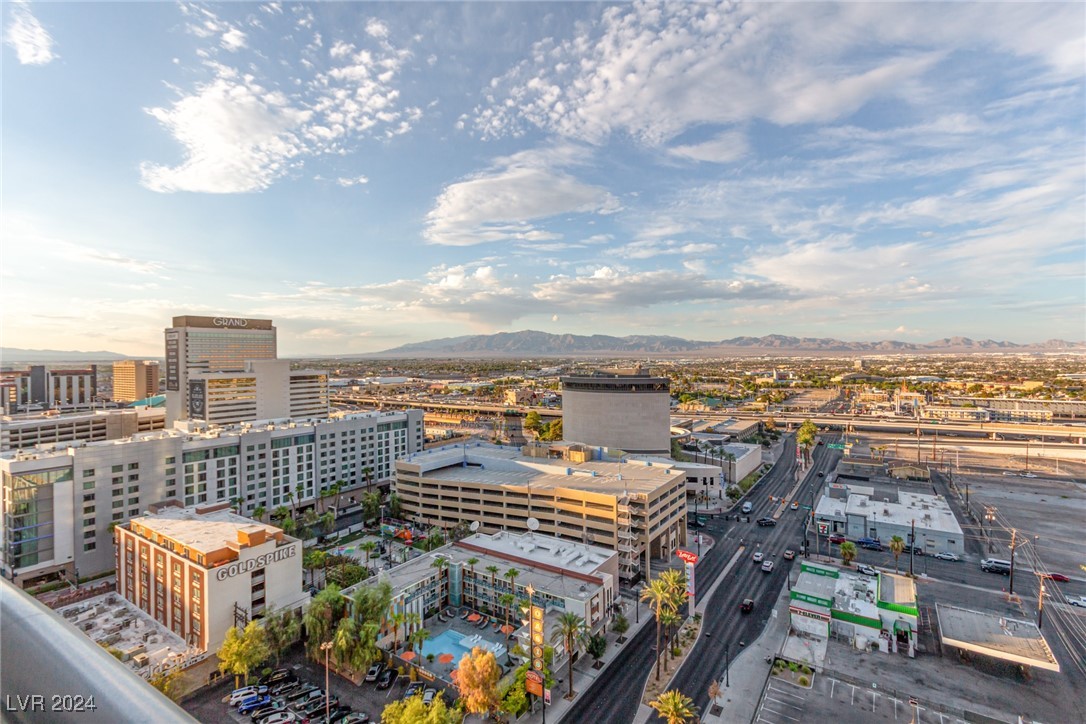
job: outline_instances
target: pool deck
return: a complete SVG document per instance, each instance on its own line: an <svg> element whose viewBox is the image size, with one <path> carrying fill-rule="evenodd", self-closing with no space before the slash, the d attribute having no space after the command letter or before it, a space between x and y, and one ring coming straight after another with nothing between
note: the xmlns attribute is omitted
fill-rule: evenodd
<svg viewBox="0 0 1086 724"><path fill-rule="evenodd" d="M496 657L499 664L502 668L503 674L515 668L520 663L513 660L508 652L516 644L516 640L494 629L493 623L481 628L459 617L465 609L461 607L457 616L450 620L442 622L436 616L427 619L424 624L425 628L431 632L431 638L436 638L449 631L453 631L467 638L479 634L485 640L493 644L499 644L505 648L505 652ZM431 662L423 660L417 663L451 684L451 672L458 666L461 653L453 652L456 658L448 663L440 663L437 657L440 652L435 652L435 659ZM498 626L504 625L504 618L498 619ZM429 648L429 639L423 646Z"/></svg>

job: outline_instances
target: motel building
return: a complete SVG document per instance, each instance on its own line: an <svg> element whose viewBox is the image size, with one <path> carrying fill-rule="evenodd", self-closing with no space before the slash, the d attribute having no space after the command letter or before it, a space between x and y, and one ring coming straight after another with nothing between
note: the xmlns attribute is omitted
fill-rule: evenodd
<svg viewBox="0 0 1086 724"><path fill-rule="evenodd" d="M150 512L115 527L117 592L195 648L213 652L218 650L229 628L273 610L301 608L309 599L302 587L302 543L279 529L232 513L228 504L203 507L183 507L172 501L150 507Z"/></svg>

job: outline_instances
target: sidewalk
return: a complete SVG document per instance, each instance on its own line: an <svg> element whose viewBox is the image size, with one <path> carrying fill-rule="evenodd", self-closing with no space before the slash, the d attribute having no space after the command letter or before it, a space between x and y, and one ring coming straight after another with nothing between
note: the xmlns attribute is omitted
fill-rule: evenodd
<svg viewBox="0 0 1086 724"><path fill-rule="evenodd" d="M726 680L721 682L721 695L715 702L722 708L719 714L712 714L712 707L702 714L701 721L710 724L733 724L752 721L759 705L768 677L770 665L765 662L765 658L779 653L788 634L789 622L788 602L790 593L788 587L784 587L778 599L766 627L756 640L750 643L731 662Z"/></svg>

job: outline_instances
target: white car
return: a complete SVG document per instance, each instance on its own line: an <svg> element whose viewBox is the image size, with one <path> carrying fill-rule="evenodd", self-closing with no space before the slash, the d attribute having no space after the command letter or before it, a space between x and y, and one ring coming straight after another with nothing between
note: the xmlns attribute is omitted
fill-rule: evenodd
<svg viewBox="0 0 1086 724"><path fill-rule="evenodd" d="M365 676L365 682L371 682L376 681L386 666L381 662L377 662L372 665Z"/></svg>
<svg viewBox="0 0 1086 724"><path fill-rule="evenodd" d="M869 565L863 564L857 565L857 571L862 574L870 576L877 576L878 572L875 568Z"/></svg>
<svg viewBox="0 0 1086 724"><path fill-rule="evenodd" d="M266 718L262 719L261 724L288 724L299 721L298 716L291 712L283 711L281 712L277 712Z"/></svg>
<svg viewBox="0 0 1086 724"><path fill-rule="evenodd" d="M437 695L438 691L433 688L425 688L423 695L423 704L429 706Z"/></svg>
<svg viewBox="0 0 1086 724"><path fill-rule="evenodd" d="M793 501L791 505L791 510L795 511L799 509L799 504L797 501Z"/></svg>
<svg viewBox="0 0 1086 724"><path fill-rule="evenodd" d="M940 551L934 554L935 558L948 561L953 561L955 562L960 561L960 557L956 554L951 552L945 551Z"/></svg>
<svg viewBox="0 0 1086 724"><path fill-rule="evenodd" d="M257 695L265 694L268 690L268 686L247 686L235 690L222 699L223 703L227 703L231 706L235 706L245 699Z"/></svg>
<svg viewBox="0 0 1086 724"><path fill-rule="evenodd" d="M767 560L762 563L761 570L764 572L771 573L774 568L774 562L771 560Z"/></svg>
<svg viewBox="0 0 1086 724"><path fill-rule="evenodd" d="M1081 607L1086 609L1086 596L1077 596L1079 597L1069 599L1069 603L1073 606Z"/></svg>
<svg viewBox="0 0 1086 724"><path fill-rule="evenodd" d="M1020 477L1031 478L1037 478L1037 475L1034 474L1029 472L1022 472L1024 473L1019 473Z"/></svg>
<svg viewBox="0 0 1086 724"><path fill-rule="evenodd" d="M752 556L752 560L754 563L758 563L762 562L764 558L764 554L760 551L756 551Z"/></svg>

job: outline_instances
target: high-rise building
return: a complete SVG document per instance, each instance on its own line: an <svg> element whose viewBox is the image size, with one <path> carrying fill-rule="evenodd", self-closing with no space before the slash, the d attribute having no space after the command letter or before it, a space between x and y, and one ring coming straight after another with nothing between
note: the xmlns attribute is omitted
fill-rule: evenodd
<svg viewBox="0 0 1086 724"><path fill-rule="evenodd" d="M1 380L7 389L5 396L5 412L39 411L47 409L89 407L97 398L97 365L92 365L86 369L50 369L43 365L33 365L29 370L4 372Z"/></svg>
<svg viewBox="0 0 1086 724"><path fill-rule="evenodd" d="M254 360L245 362L245 370L237 372L190 372L188 389L189 397L188 417L220 425L255 420L324 418L330 414L330 403L327 373L313 369L291 370L289 360Z"/></svg>
<svg viewBox="0 0 1086 724"><path fill-rule="evenodd" d="M159 394L159 363L151 361L123 360L113 363L113 393L112 398L114 402L131 402L148 398Z"/></svg>
<svg viewBox="0 0 1086 724"><path fill-rule="evenodd" d="M168 423L190 417L190 394L200 397L207 384L206 380L191 378L194 373L225 372L243 372L247 361L277 359L276 329L270 320L224 317L180 316L173 318L172 327L165 329L167 419ZM191 417L203 418L203 414L197 414Z"/></svg>
<svg viewBox="0 0 1086 724"><path fill-rule="evenodd" d="M595 372L591 374L562 377L563 436L566 440L579 442L592 446L639 453L670 454L670 381L664 377L652 377L635 368L630 370L611 370Z"/></svg>

